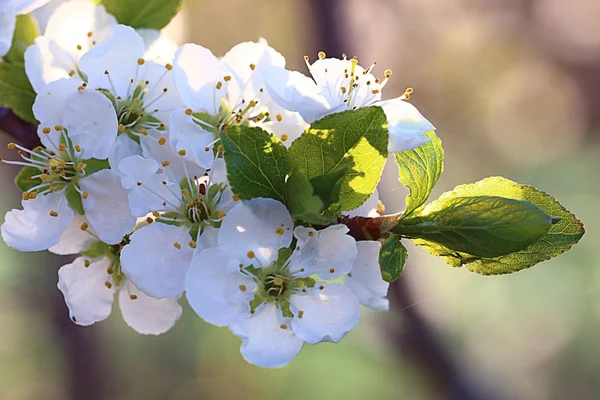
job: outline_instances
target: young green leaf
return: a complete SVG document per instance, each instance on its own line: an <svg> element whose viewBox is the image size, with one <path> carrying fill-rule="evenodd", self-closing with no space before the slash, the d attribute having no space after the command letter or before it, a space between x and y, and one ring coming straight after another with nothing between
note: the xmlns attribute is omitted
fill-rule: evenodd
<svg viewBox="0 0 600 400"><path fill-rule="evenodd" d="M82 198L80 193L76 190L75 184L71 183L66 186L65 192L65 197L69 205L77 214L81 215L85 215L85 212L83 208Z"/></svg>
<svg viewBox="0 0 600 400"><path fill-rule="evenodd" d="M16 62L6 63L0 63L0 105L9 108L23 120L36 124L38 124L32 112L32 108L36 95L28 79L24 69L24 64Z"/></svg>
<svg viewBox="0 0 600 400"><path fill-rule="evenodd" d="M15 182L16 186L24 192L30 190L30 189L43 183L40 178L33 178L33 176L40 175L41 173L39 169L31 166L27 166L22 168L15 178Z"/></svg>
<svg viewBox="0 0 600 400"><path fill-rule="evenodd" d="M454 196L486 194L531 202L552 217L554 223L546 234L539 239L522 250L505 255L494 257L478 257L468 253L455 251L445 246L429 241L420 239L414 240L415 244L422 246L433 255L442 256L448 264L457 267L465 265L470 271L485 275L507 274L529 268L536 264L558 256L566 252L581 239L585 232L583 225L575 216L568 211L553 197L528 185L522 185L501 177L491 177L473 184L459 186L452 191L441 196L440 200Z"/></svg>
<svg viewBox="0 0 600 400"><path fill-rule="evenodd" d="M494 257L522 250L548 232L552 224L552 218L541 209L529 202L496 196L447 196L431 203L416 215L400 220L392 232L406 237L422 239L439 244L454 250L481 257Z"/></svg>
<svg viewBox="0 0 600 400"><path fill-rule="evenodd" d="M344 175L344 170L339 170L319 177L313 178L310 182L302 173L296 172L291 174L287 181L287 187L289 206L293 217L303 221L315 224L326 224L331 222L340 215L340 208L336 205L339 200L341 185Z"/></svg>
<svg viewBox="0 0 600 400"><path fill-rule="evenodd" d="M404 268L408 255L407 250L401 242L399 235L391 234L389 238L385 240L380 250L379 257L379 262L383 279L387 282L393 282L400 277Z"/></svg>
<svg viewBox="0 0 600 400"><path fill-rule="evenodd" d="M103 4L108 12L114 15L118 22L136 28L151 28L160 30L168 24L179 11L182 5L182 0L103 0Z"/></svg>
<svg viewBox="0 0 600 400"><path fill-rule="evenodd" d="M11 63L15 62L22 63L24 62L24 52L28 46L34 43L34 39L40 34L38 25L36 19L28 14L25 15L17 15L16 22L11 48L8 53L4 56L4 60Z"/></svg>
<svg viewBox="0 0 600 400"><path fill-rule="evenodd" d="M425 134L433 140L417 148L393 154L399 169L400 176L399 181L410 190L410 194L406 198L406 207L403 218L409 216L412 212L425 203L443 170L444 153L441 141L436 135L434 131L430 131Z"/></svg>
<svg viewBox="0 0 600 400"><path fill-rule="evenodd" d="M85 166L84 170L85 172L85 176L88 176L94 173L104 169L108 169L110 167L107 159L102 160L91 158L93 159L82 160L82 162Z"/></svg>
<svg viewBox="0 0 600 400"><path fill-rule="evenodd" d="M275 136L257 127L233 126L219 136L224 149L224 157L227 168L229 181L233 191L243 200L247 200L258 197L273 198L286 204L286 177L289 172L289 167L286 148Z"/></svg>
<svg viewBox="0 0 600 400"><path fill-rule="evenodd" d="M294 141L289 150L289 158L293 169L297 169L306 176L309 180L339 170L348 170L341 185L340 205L343 210L351 210L361 205L374 191L380 179L387 155L388 136L387 129L387 121L384 111L379 107L368 107L355 110L332 114L312 124L310 128Z"/></svg>

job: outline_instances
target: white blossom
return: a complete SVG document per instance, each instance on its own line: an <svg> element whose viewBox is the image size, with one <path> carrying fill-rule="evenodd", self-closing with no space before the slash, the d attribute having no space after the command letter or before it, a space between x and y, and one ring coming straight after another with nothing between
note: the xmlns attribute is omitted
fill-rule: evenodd
<svg viewBox="0 0 600 400"><path fill-rule="evenodd" d="M324 341L338 342L357 325L360 316L359 303L355 295L343 284L326 282L349 273L357 254L354 239L346 234L349 230L344 226L331 226L319 232L311 228L297 227L294 231L292 218L283 204L271 199L259 198L237 204L226 216L218 233L218 246L196 253L186 280L186 295L191 306L204 320L218 326L228 326L242 341L241 351L246 360L257 365L271 368L284 366L296 356L304 342L314 344ZM317 281L310 277L315 275L324 281Z"/></svg>
<svg viewBox="0 0 600 400"><path fill-rule="evenodd" d="M407 89L404 95L391 100L381 101L381 92L391 75L391 70L385 71L385 78L382 82L372 74L375 63L366 69L361 68L356 59L342 59L328 58L321 52L318 60L311 64L305 59L313 79L298 72L290 71L278 66L266 69L263 74L266 89L277 103L288 110L298 112L306 122L311 123L329 114L371 106L381 106L385 112L389 126L388 152L398 152L418 147L430 140L424 133L436 129L416 108L406 101L413 89Z"/></svg>
<svg viewBox="0 0 600 400"><path fill-rule="evenodd" d="M49 2L51 0L2 0L0 3L0 58L6 55L11 48L16 22L16 15L27 14Z"/></svg>

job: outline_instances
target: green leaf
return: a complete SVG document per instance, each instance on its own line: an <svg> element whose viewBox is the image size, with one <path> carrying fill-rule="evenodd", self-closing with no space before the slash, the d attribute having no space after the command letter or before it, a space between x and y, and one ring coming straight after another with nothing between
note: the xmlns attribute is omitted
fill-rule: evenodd
<svg viewBox="0 0 600 400"><path fill-rule="evenodd" d="M585 232L583 225L574 215L567 210L553 197L531 186L519 184L501 177L491 177L473 184L459 186L452 191L441 196L440 200L447 198L469 194L474 195L484 195L503 196L508 198L530 202L544 211L553 218L554 223L546 234L539 239L522 250L510 254L494 257L477 257L467 253L454 251L445 246L419 239L413 241L418 245L422 246L433 255L442 256L448 264L457 267L465 265L470 271L485 275L507 274L529 268L536 264L558 256L566 252L581 239Z"/></svg>
<svg viewBox="0 0 600 400"><path fill-rule="evenodd" d="M30 15L17 15L15 29L10 51L3 57L6 62L15 62L24 63L24 52L29 45L33 44L36 37L40 35L39 28L36 19Z"/></svg>
<svg viewBox="0 0 600 400"><path fill-rule="evenodd" d="M401 275L407 260L408 254L407 250L401 242L399 236L391 234L389 238L384 242L380 250L379 257L379 262L383 279L387 282L395 282Z"/></svg>
<svg viewBox="0 0 600 400"><path fill-rule="evenodd" d="M39 178L32 178L33 176L42 174L38 168L27 166L22 168L15 178L15 182L16 186L24 192L29 190L34 187L42 184L42 180Z"/></svg>
<svg viewBox="0 0 600 400"><path fill-rule="evenodd" d="M278 252L277 265L282 266L284 265L287 260L291 257L292 251L290 248L280 248Z"/></svg>
<svg viewBox="0 0 600 400"><path fill-rule="evenodd" d="M12 62L14 63L0 63L0 105L11 109L17 115L25 121L38 124L32 112L32 108L36 95L29 81L25 72L23 63Z"/></svg>
<svg viewBox="0 0 600 400"><path fill-rule="evenodd" d="M233 191L240 199L245 200L259 197L272 198L286 203L286 177L289 172L289 167L286 148L275 136L257 127L233 126L219 136L224 149L224 157L227 168L229 181Z"/></svg>
<svg viewBox="0 0 600 400"><path fill-rule="evenodd" d="M287 190L290 209L293 217L300 220L314 224L327 224L331 222L340 215L340 207L335 205L339 200L342 181L344 176L345 170L339 170L319 177L313 178L310 182L302 173L296 172L291 174L287 181Z"/></svg>
<svg viewBox="0 0 600 400"><path fill-rule="evenodd" d="M82 160L81 162L86 165L85 166L84 171L85 169L85 176L88 176L92 174L101 170L110 168L109 163L107 159L102 160L91 158L93 159Z"/></svg>
<svg viewBox="0 0 600 400"><path fill-rule="evenodd" d="M438 180L443 170L444 153L441 141L436 135L434 131L430 131L425 134L433 140L417 148L393 154L399 169L400 176L399 181L410 190L410 194L406 198L406 207L403 218L409 215L417 208L424 204Z"/></svg>
<svg viewBox="0 0 600 400"><path fill-rule="evenodd" d="M292 167L305 175L309 180L339 170L348 170L341 184L340 205L343 210L351 210L361 205L374 191L380 179L387 156L388 136L386 115L380 107L368 107L349 111L329 115L320 120L313 123L291 146L288 153Z"/></svg>
<svg viewBox="0 0 600 400"><path fill-rule="evenodd" d="M96 258L101 257L110 253L109 246L109 245L101 241L96 241L91 244L88 250L82 251L81 254L86 257L91 258Z"/></svg>
<svg viewBox="0 0 600 400"><path fill-rule="evenodd" d="M440 244L448 248L480 257L494 257L522 250L548 232L553 222L551 217L541 209L529 202L496 196L446 196L431 203L416 215L400 220L392 232L411 238L417 238Z"/></svg>
<svg viewBox="0 0 600 400"><path fill-rule="evenodd" d="M85 212L83 206L81 194L77 190L75 184L71 183L66 186L65 192L65 197L69 205L77 214L81 215L85 215Z"/></svg>
<svg viewBox="0 0 600 400"><path fill-rule="evenodd" d="M168 24L179 11L182 5L182 0L103 0L103 4L108 12L114 15L118 22L136 28L151 28L160 30Z"/></svg>

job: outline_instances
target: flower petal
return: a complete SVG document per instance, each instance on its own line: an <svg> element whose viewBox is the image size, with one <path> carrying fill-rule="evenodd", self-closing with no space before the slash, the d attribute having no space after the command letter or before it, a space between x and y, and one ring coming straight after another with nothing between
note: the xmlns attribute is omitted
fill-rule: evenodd
<svg viewBox="0 0 600 400"><path fill-rule="evenodd" d="M129 205L133 214L139 217L145 216L149 212L160 210L166 210L173 211L178 209L181 203L182 194L178 184L169 176L159 168L159 164L155 160L143 158L139 156L134 156L123 159L119 165L119 171L121 174L121 183L124 188L130 190L128 197Z"/></svg>
<svg viewBox="0 0 600 400"><path fill-rule="evenodd" d="M88 89L76 91L68 97L64 105L62 123L68 130L69 137L72 141L74 145L79 145L82 149L81 158L90 159L88 158L106 159L110 154L113 145L117 137L118 129L118 123L116 113L112 104L109 99L100 92Z"/></svg>
<svg viewBox="0 0 600 400"><path fill-rule="evenodd" d="M319 88L312 79L296 71L290 71L280 67L272 67L266 69L263 73L263 77L266 89L276 103L288 110L298 112L307 123L311 123L321 118L326 115L336 111L338 107L345 106L344 103L338 104L330 104L328 100L321 92Z"/></svg>
<svg viewBox="0 0 600 400"><path fill-rule="evenodd" d="M131 213L129 206L127 197L128 193L121 185L119 174L115 170L104 169L80 180L80 186L81 190L88 193L88 198L83 200L83 207L87 218L101 240L106 243L111 244L115 244L121 242L124 235L131 233L136 224L136 219Z"/></svg>
<svg viewBox="0 0 600 400"><path fill-rule="evenodd" d="M206 170L186 157L183 157L173 151L168 142L162 145L153 137L147 136L140 139L144 157L153 159L161 162L168 161L169 167L162 170L171 172L167 172L169 177L178 183L187 176L193 179L196 176L201 177L205 174Z"/></svg>
<svg viewBox="0 0 600 400"><path fill-rule="evenodd" d="M63 232L58 243L48 249L52 253L60 255L68 255L77 254L88 249L92 243L98 241L97 237L91 234L90 231L93 228L82 229L83 224L88 222L84 216L75 215L73 219Z"/></svg>
<svg viewBox="0 0 600 400"><path fill-rule="evenodd" d="M59 277L58 288L62 292L69 310L70 317L77 325L87 326L106 319L111 313L115 290L115 286L111 285L109 289L105 283L111 279L107 271L110 263L108 258L101 258L95 259L90 262L89 267L84 266L85 258L80 256L73 263L65 265L59 269L58 273Z"/></svg>
<svg viewBox="0 0 600 400"><path fill-rule="evenodd" d="M80 66L83 71L88 77L88 85L94 89L99 88L110 89L114 87L115 95L126 98L132 79L137 83L143 72L144 66L138 64L138 59L143 58L145 47L143 39L133 28L123 25L116 25L107 40L91 49L81 57Z"/></svg>
<svg viewBox="0 0 600 400"><path fill-rule="evenodd" d="M119 305L124 319L127 324L138 333L146 335L159 335L165 333L173 327L182 314L182 309L178 302L179 296L160 299L156 299L145 294L136 288L130 280L126 280L121 285L119 292Z"/></svg>
<svg viewBox="0 0 600 400"><path fill-rule="evenodd" d="M252 292L256 285L253 280L240 272L239 261L221 248L209 248L194 255L185 283L186 296L190 305L199 316L207 322L217 326L227 326L236 316L250 311L249 304L253 297Z"/></svg>
<svg viewBox="0 0 600 400"><path fill-rule="evenodd" d="M358 254L350 275L345 277L345 284L354 292L361 304L369 308L380 311L385 311L389 309L389 302L386 298L389 286L389 283L385 282L382 277L379 262L379 252L381 247L381 243L376 241L362 241L357 242Z"/></svg>
<svg viewBox="0 0 600 400"><path fill-rule="evenodd" d="M217 115L221 103L221 99L227 92L227 85L222 79L230 73L213 54L210 50L195 44L185 44L179 48L175 54L174 63L174 75L175 83L184 104L194 111L205 111L213 115ZM223 82L219 90L216 86L218 82Z"/></svg>
<svg viewBox="0 0 600 400"><path fill-rule="evenodd" d="M348 229L345 225L332 225L323 230L317 231L312 228L307 228L300 226L295 229L294 234L298 240L297 245L300 249L293 252L290 267L290 271L299 276L308 276L313 274L317 274L323 279L328 280L332 280L349 273L357 254L356 241L351 236L347 235Z"/></svg>
<svg viewBox="0 0 600 400"><path fill-rule="evenodd" d="M175 152L185 151L184 159L195 163L201 167L207 169L211 168L214 157L212 146L215 140L215 134L204 129L192 121L192 117L186 115L184 109L178 109L171 114L170 123L170 144Z"/></svg>
<svg viewBox="0 0 600 400"><path fill-rule="evenodd" d="M111 169L118 170L118 167L121 161L126 158L136 156L142 156L142 148L139 143L130 138L127 134L121 134L117 136L110 152L108 159Z"/></svg>
<svg viewBox="0 0 600 400"><path fill-rule="evenodd" d="M272 199L256 198L237 204L225 217L219 231L219 243L221 247L240 260L244 260L245 265L253 264L255 256L264 268L276 260L279 249L291 245L293 221L288 209L280 202Z"/></svg>
<svg viewBox="0 0 600 400"><path fill-rule="evenodd" d="M76 71L76 64L70 53L66 51L54 41L45 36L40 36L35 39L33 44L27 48L24 54L25 68L26 73L36 93L41 93L46 84L61 79L68 79L70 71Z"/></svg>
<svg viewBox="0 0 600 400"><path fill-rule="evenodd" d="M106 40L117 22L114 16L106 12L105 7L101 5L96 6L92 1L69 1L57 7L48 22L44 35L48 39L53 41L71 54L75 61L95 44L100 44ZM87 36L91 32L93 36Z"/></svg>
<svg viewBox="0 0 600 400"><path fill-rule="evenodd" d="M17 14L27 14L49 2L51 0L14 0L12 1L14 9Z"/></svg>
<svg viewBox="0 0 600 400"><path fill-rule="evenodd" d="M299 352L304 342L298 338L290 328L290 319L282 316L280 312L271 302L257 309L255 313L240 316L229 325L231 331L242 340L241 353L245 360L252 364L269 368L278 368L287 365Z"/></svg>
<svg viewBox="0 0 600 400"><path fill-rule="evenodd" d="M5 4L0 4L0 58L4 56L10 49L12 45L12 41L14 33L16 22L16 13L13 11L10 3Z"/></svg>
<svg viewBox="0 0 600 400"><path fill-rule="evenodd" d="M164 64L171 62L177 49L177 45L173 42L165 35L161 34L160 30L144 28L138 28L136 31L144 40L146 51L143 58L165 65Z"/></svg>
<svg viewBox="0 0 600 400"><path fill-rule="evenodd" d="M411 104L399 98L384 101L374 104L383 108L388 121L389 139L388 150L390 153L408 150L421 146L432 139L425 136L425 132L435 130L435 127Z"/></svg>
<svg viewBox="0 0 600 400"><path fill-rule="evenodd" d="M62 193L53 193L45 195L40 195L33 199L22 201L23 210L14 209L6 214L4 223L1 228L2 237L6 244L20 251L24 252L45 250L59 243L62 233L74 218L74 212L69 206ZM58 216L54 217L48 214L52 211L57 212Z"/></svg>
<svg viewBox="0 0 600 400"><path fill-rule="evenodd" d="M315 344L323 341L338 342L358 324L360 317L360 306L356 297L349 288L341 284L330 284L323 282L318 282L314 288L308 290L306 294L295 294L290 299L290 309L295 316L292 320L291 325L294 332L301 340L311 344Z"/></svg>
<svg viewBox="0 0 600 400"><path fill-rule="evenodd" d="M193 250L187 245L191 238L189 234L189 228L163 224L157 222L136 230L130 237L131 243L125 246L121 253L121 260L123 271L136 287L148 295L158 299L180 295L184 291L185 277L192 261Z"/></svg>

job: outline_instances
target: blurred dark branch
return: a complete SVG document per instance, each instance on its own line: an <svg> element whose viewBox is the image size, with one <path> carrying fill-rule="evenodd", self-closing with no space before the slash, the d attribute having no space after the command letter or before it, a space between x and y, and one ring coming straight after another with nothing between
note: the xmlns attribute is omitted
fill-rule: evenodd
<svg viewBox="0 0 600 400"><path fill-rule="evenodd" d="M423 318L416 307L412 307L415 302L407 280L402 278L391 286L391 311L396 313L407 322L400 327L397 323L390 334L390 338L401 359L408 357L412 363L419 366L439 394L441 398L461 400L492 400L498 398L489 393L475 393L475 383L468 379L458 367L445 348L437 333ZM357 50L352 43L347 42L348 35L352 31L351 27L345 26L341 22L351 20L343 13L349 9L348 2L344 0L309 0L312 14L316 29L315 39L318 41L315 52L322 50L333 56L338 56L344 52L352 54ZM382 221L377 221L370 219L363 221L356 219L349 220L347 225L353 223L358 226L357 230L358 234L362 232L370 233L372 225L386 220L384 216Z"/></svg>
<svg viewBox="0 0 600 400"><path fill-rule="evenodd" d="M37 135L36 126L22 120L9 109L8 108L0 107L0 131L3 131L20 144L26 147L31 148L40 145L39 139Z"/></svg>

